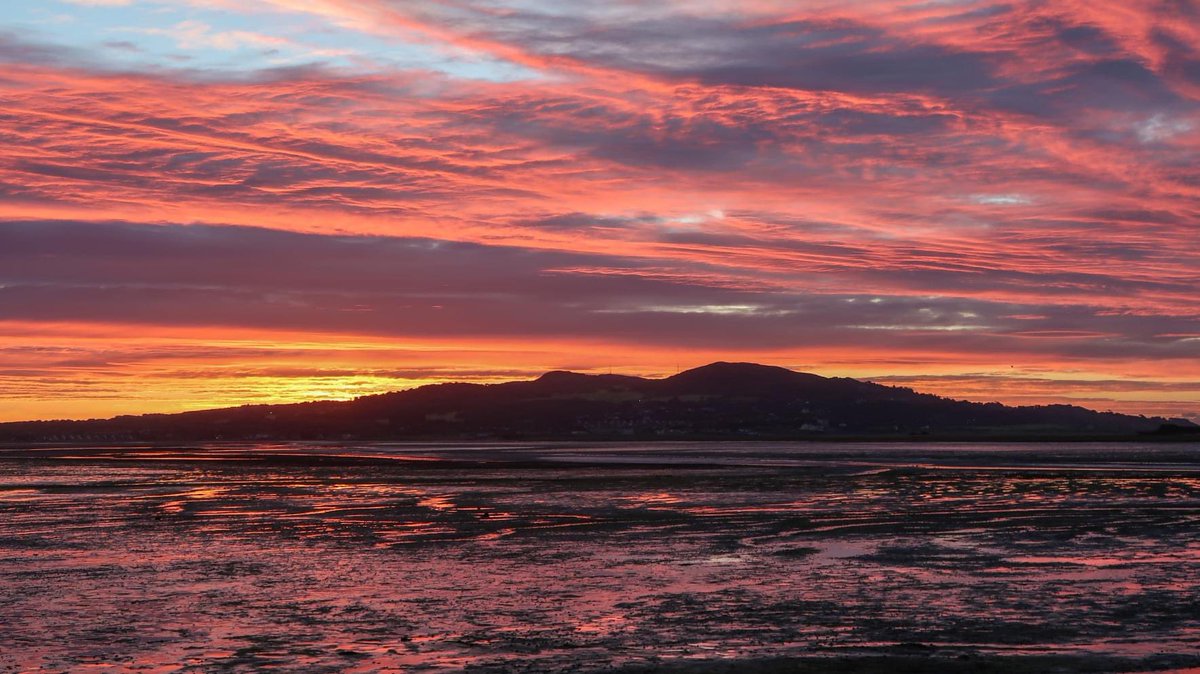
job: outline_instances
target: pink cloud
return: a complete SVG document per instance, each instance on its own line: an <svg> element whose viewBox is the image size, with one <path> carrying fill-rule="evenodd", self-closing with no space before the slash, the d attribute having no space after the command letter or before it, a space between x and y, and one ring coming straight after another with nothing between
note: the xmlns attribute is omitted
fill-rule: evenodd
<svg viewBox="0 0 1200 674"><path fill-rule="evenodd" d="M1200 184L1197 25L1182 7L1141 1L1104 14L1083 3L838 3L796 11L793 3L671 3L630 22L626 10L571 15L530 4L498 10L470 4L400 11L394 3L274 0L276 8L382 36L395 36L520 64L535 74L514 82L489 82L421 71L342 70L315 66L236 76L190 71L120 72L88 64L77 51L2 37L0 197L4 247L34 246L29 231L44 231L50 247L10 261L0 273L7 321L153 324L321 332L429 339L603 338L610 345L680 344L696 353L843 354L870 375L874 353L932 354L974 367L991 359L1079 364L1106 380L1127 377L1131 363L1174 362L1172 373L1196 379L1197 348L1198 321ZM162 32L208 44L271 44L272 34L170 24ZM352 263L358 243L392 252ZM164 266L165 252L185 241L196 250ZM99 237L90 255L73 244L92 231ZM164 309L181 302L195 309L179 320ZM101 245L106 237L129 241L125 251ZM290 261L286 270L258 264L271 258Z"/></svg>

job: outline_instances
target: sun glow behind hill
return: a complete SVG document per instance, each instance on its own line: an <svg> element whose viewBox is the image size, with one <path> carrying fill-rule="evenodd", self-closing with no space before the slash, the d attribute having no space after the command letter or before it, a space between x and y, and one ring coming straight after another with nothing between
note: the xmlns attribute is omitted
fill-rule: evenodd
<svg viewBox="0 0 1200 674"><path fill-rule="evenodd" d="M659 349L590 341L479 340L401 341L375 336L261 332L221 329L207 340L195 330L149 328L136 337L123 336L127 327L57 324L51 334L57 347L23 351L23 363L3 363L4 368L22 368L0 378L0 397L6 398L0 421L46 418L90 418L153 412L171 412L251 404L338 400L450 381L490 383L533 378L549 370L565 368L594 374L611 372L656 378L727 356L727 351ZM905 386L949 397L986 402L996 400L1015 405L1066 402L1100 410L1186 417L1187 406L1174 401L1199 393L1184 381L1169 389L1170 373L1131 369L1129 378L1118 381L1078 372L1067 381L1048 364L992 374L954 375L963 369L988 367L930 352L892 353L896 360L877 360L864 367L874 354L850 350L821 350L744 353L744 359L780 363L790 368ZM17 337L6 345L11 349L48 326L10 326ZM902 377L884 374L901 370L920 373ZM72 405L64 408L61 396L68 396ZM1138 377L1147 379L1140 389Z"/></svg>

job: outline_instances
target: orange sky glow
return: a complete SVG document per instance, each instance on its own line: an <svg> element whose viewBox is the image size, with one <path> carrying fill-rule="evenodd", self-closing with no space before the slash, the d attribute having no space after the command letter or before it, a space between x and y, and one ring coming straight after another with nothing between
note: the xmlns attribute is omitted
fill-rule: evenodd
<svg viewBox="0 0 1200 674"><path fill-rule="evenodd" d="M661 376L716 360L758 361L831 376L850 376L954 397L1014 404L1075 403L1089 408L1200 419L1200 12L1189 3L1137 0L1113 8L1080 1L700 2L566 4L529 0L404 3L385 0L127 0L100 4L55 0L0 11L0 420L92 417L359 396L443 381L505 382L557 369Z"/></svg>

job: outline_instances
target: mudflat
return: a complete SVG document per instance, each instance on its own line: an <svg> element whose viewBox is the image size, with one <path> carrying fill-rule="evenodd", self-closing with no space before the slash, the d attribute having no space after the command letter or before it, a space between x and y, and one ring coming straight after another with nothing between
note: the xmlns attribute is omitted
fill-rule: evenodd
<svg viewBox="0 0 1200 674"><path fill-rule="evenodd" d="M4 591L0 671L211 671L380 672L390 671L827 672L1200 671L1200 445L1077 444L964 445L783 443L350 445L298 444L0 448L0 586Z"/></svg>

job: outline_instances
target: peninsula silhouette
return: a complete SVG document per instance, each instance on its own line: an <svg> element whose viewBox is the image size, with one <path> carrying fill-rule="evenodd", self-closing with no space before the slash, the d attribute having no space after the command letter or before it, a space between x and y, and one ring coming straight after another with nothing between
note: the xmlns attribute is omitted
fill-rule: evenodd
<svg viewBox="0 0 1200 674"><path fill-rule="evenodd" d="M848 378L830 378L759 364L717 362L661 379L553 371L533 380L495 384L445 383L350 400L247 406L172 414L154 414L79 421L37 421L0 424L0 441L21 442L244 440L525 440L638 440L881 438L1006 438L1188 436L1200 429L1189 421L1101 412L1070 405L1020 406L961 401Z"/></svg>

